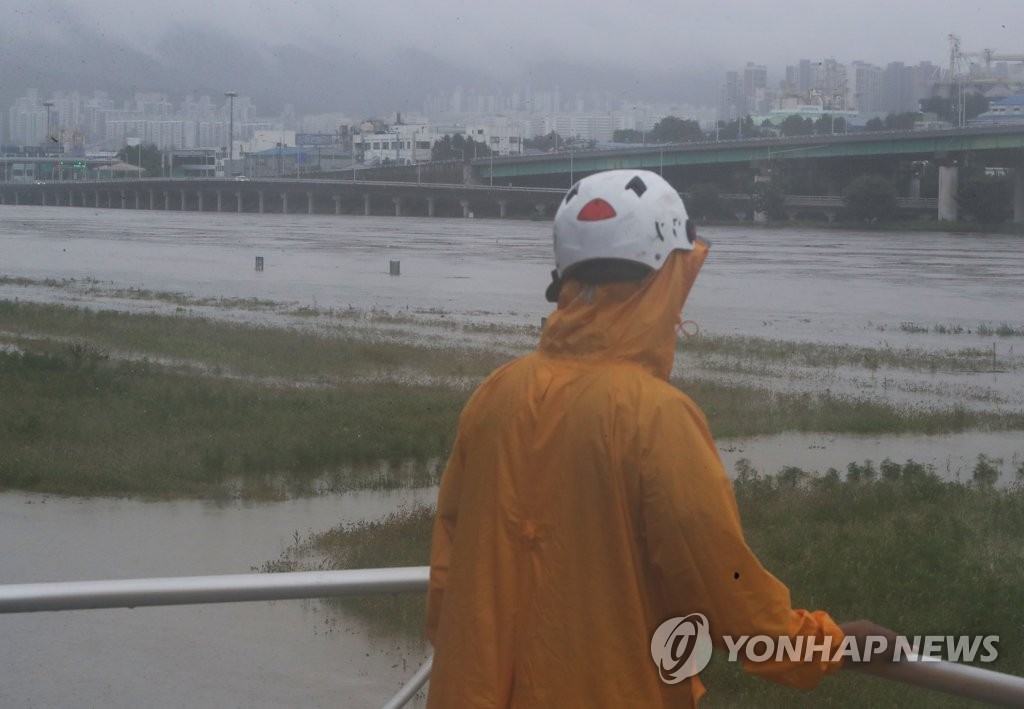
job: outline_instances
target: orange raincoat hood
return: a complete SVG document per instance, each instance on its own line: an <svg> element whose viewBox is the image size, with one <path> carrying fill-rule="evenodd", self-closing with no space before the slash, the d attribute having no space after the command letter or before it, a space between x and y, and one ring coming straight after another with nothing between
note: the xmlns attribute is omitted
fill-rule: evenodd
<svg viewBox="0 0 1024 709"><path fill-rule="evenodd" d="M668 379L672 368L676 338L676 327L680 321L682 308L708 253L708 244L699 238L692 251L672 251L663 267L640 281L591 286L572 280L565 281L560 291L557 310L549 317L541 339L540 351L549 356L581 359L606 358L631 361L642 366L660 379Z"/></svg>

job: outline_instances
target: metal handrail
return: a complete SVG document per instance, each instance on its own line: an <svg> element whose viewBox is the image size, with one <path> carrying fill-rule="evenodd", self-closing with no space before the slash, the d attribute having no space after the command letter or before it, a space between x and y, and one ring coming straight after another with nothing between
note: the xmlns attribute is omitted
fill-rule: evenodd
<svg viewBox="0 0 1024 709"><path fill-rule="evenodd" d="M0 614L51 611L294 599L426 591L430 567L399 567L373 569L159 578L72 582L55 582L0 585ZM980 701L1013 706L1024 706L1024 678L966 665L912 655L899 662L866 666L861 669L876 676ZM399 709L427 682L432 666L431 656L384 707L388 709Z"/></svg>
<svg viewBox="0 0 1024 709"><path fill-rule="evenodd" d="M275 600L426 591L430 567L396 567L390 568L265 574L261 573L226 575L69 582L53 582L0 585L0 614L7 613L72 610Z"/></svg>
<svg viewBox="0 0 1024 709"><path fill-rule="evenodd" d="M967 665L911 654L906 659L895 662L863 666L863 671L888 680L901 682L957 696L998 705L1019 707L1024 706L1024 678Z"/></svg>
<svg viewBox="0 0 1024 709"><path fill-rule="evenodd" d="M53 582L0 585L0 614L51 611L116 608L296 599L426 591L430 567L397 567L392 568L259 574L249 574L69 582ZM432 665L431 655L406 684L384 705L384 709L400 709L420 690L429 678Z"/></svg>

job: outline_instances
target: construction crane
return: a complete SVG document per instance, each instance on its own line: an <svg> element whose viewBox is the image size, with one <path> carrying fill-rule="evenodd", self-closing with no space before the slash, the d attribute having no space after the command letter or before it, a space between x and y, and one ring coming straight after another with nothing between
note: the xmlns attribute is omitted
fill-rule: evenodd
<svg viewBox="0 0 1024 709"><path fill-rule="evenodd" d="M949 59L949 80L955 103L956 127L963 127L966 123L965 79L970 73L970 66L969 61L961 50L961 41L958 35L949 34L948 39L950 44Z"/></svg>
<svg viewBox="0 0 1024 709"><path fill-rule="evenodd" d="M946 79L950 97L954 104L955 123L959 127L966 125L966 90L968 85L975 87L992 87L1005 83L1012 83L1005 78L997 77L993 70L992 62L1024 62L1024 54L1000 54L992 49L985 49L980 52L963 52L959 35L949 34L949 65ZM975 58L982 61L974 61Z"/></svg>

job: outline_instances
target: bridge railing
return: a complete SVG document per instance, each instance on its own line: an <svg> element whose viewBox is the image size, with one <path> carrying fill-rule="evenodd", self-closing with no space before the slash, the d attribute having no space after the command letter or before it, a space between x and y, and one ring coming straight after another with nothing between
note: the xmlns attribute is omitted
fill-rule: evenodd
<svg viewBox="0 0 1024 709"><path fill-rule="evenodd" d="M0 614L52 611L295 599L426 591L429 575L429 567L391 568L258 574L251 574L0 585ZM1024 706L1024 678L964 665L913 655L900 662L872 666L865 671L884 678L924 687L962 697L1009 706ZM428 680L432 663L432 657L422 665L408 682L384 705L385 709L398 709L406 704Z"/></svg>

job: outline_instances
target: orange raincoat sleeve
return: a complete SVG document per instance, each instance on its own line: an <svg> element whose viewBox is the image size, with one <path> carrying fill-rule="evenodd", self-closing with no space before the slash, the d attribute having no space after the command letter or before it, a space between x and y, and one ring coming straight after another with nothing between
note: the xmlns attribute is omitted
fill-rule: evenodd
<svg viewBox="0 0 1024 709"><path fill-rule="evenodd" d="M647 548L668 608L679 608L678 616L695 611L706 614L716 649L726 649L722 636L804 636L820 647L830 636L832 653L838 649L844 634L826 613L792 609L788 588L763 568L745 542L732 486L725 473L701 410L686 396L672 388L669 397L660 399L649 415L651 421L642 444L642 505ZM786 661L743 662L746 671L780 683L801 688L816 687L822 675L839 670L842 662L797 662Z"/></svg>

